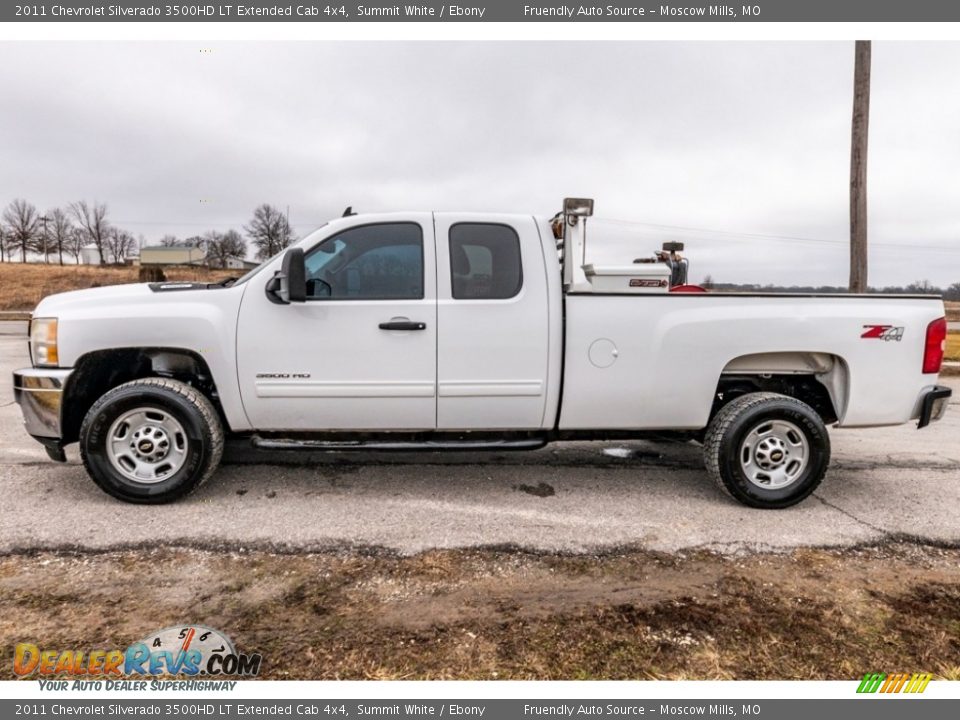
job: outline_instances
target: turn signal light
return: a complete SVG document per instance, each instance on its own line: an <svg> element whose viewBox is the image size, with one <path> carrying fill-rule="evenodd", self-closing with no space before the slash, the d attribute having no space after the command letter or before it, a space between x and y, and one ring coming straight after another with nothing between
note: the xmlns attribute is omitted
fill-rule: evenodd
<svg viewBox="0 0 960 720"><path fill-rule="evenodd" d="M34 366L39 367L58 367L59 361L57 336L58 324L56 318L33 318L31 322L30 337L31 354Z"/></svg>

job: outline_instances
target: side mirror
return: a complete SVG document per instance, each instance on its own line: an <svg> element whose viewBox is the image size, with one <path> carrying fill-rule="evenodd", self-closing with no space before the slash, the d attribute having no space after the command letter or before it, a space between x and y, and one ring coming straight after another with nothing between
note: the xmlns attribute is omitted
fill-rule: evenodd
<svg viewBox="0 0 960 720"><path fill-rule="evenodd" d="M327 282L321 279L316 278L312 278L308 280L307 279L306 288L309 298L324 298L332 296L332 286Z"/></svg>
<svg viewBox="0 0 960 720"><path fill-rule="evenodd" d="M281 269L275 273L265 288L268 299L279 304L288 304L294 302L304 302L306 298L306 287L304 253L302 248L289 248L283 255Z"/></svg>

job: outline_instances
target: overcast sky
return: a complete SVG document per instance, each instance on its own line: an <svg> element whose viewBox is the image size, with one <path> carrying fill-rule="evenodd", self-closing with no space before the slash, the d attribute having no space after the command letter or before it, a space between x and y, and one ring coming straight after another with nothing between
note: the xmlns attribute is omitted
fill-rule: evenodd
<svg viewBox="0 0 960 720"><path fill-rule="evenodd" d="M669 239L686 240L696 282L709 273L718 281L794 284L847 283L848 192L853 43L612 43L214 43L34 43L0 43L0 205L22 196L44 210L82 198L108 202L112 221L153 242L168 232L184 237L212 229L241 228L259 202L288 207L292 224L301 235L351 205L362 212L420 209L527 212L551 216L567 194L595 197L597 210L588 252L594 259L631 261ZM903 284L922 278L943 285L960 281L960 43L883 43L874 44L869 170L870 285Z"/></svg>

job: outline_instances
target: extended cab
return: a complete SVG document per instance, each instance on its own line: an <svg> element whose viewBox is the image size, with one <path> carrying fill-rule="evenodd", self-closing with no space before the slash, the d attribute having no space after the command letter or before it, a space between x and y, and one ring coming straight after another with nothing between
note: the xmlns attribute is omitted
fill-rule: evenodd
<svg viewBox="0 0 960 720"><path fill-rule="evenodd" d="M511 215L424 213L346 216L329 223L235 282L216 284L160 283L105 287L50 296L35 309L30 334L32 367L13 374L28 433L45 445L52 459L63 461L63 446L78 441L84 465L101 489L128 502L157 503L177 499L202 484L218 466L226 435L247 437L254 446L271 449L531 449L555 440L639 438L668 431L703 443L707 472L732 496L749 506L781 509L812 493L826 472L831 452L826 426L861 427L939 420L951 391L937 384L946 331L943 302L932 296L822 295L706 292L685 284L686 265L677 245L623 266L597 266L586 262L586 227L593 201L570 199L553 219Z"/></svg>

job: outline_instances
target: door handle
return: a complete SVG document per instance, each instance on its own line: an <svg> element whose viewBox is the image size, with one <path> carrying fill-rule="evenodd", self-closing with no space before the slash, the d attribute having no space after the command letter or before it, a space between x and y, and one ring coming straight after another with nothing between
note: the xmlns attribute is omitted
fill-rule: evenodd
<svg viewBox="0 0 960 720"><path fill-rule="evenodd" d="M390 321L380 323L379 328L383 330L417 331L426 329L426 323L411 321Z"/></svg>

